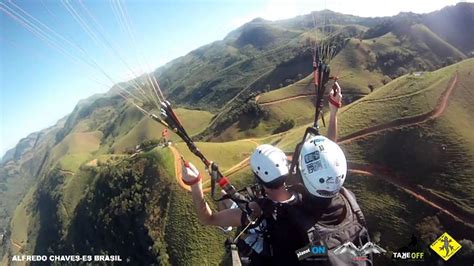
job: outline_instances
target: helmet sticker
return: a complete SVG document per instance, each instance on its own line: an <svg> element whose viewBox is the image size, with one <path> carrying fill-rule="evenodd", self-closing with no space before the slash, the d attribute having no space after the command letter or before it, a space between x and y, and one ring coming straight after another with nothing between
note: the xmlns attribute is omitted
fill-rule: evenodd
<svg viewBox="0 0 474 266"><path fill-rule="evenodd" d="M324 146L323 145L319 145L319 147L320 151L324 151Z"/></svg>
<svg viewBox="0 0 474 266"><path fill-rule="evenodd" d="M326 140L323 138L316 138L310 141L312 143L316 146L318 142L323 142Z"/></svg>
<svg viewBox="0 0 474 266"><path fill-rule="evenodd" d="M334 184L335 182L334 178L331 176L327 177L326 178L326 183L329 184Z"/></svg>
<svg viewBox="0 0 474 266"><path fill-rule="evenodd" d="M305 155L304 158L306 164L308 164L309 163L320 159L320 155L318 151L315 151Z"/></svg>
<svg viewBox="0 0 474 266"><path fill-rule="evenodd" d="M317 160L319 161L314 161L316 162L306 164L307 170L308 168L308 173L310 174L312 173L320 170L324 168L323 167L321 161L322 160Z"/></svg>

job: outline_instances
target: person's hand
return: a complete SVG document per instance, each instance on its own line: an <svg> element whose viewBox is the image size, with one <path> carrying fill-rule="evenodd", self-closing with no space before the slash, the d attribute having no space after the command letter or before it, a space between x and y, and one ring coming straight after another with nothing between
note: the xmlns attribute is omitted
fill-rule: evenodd
<svg viewBox="0 0 474 266"><path fill-rule="evenodd" d="M191 163L183 160L182 177L182 181L187 185L191 186L197 183L201 180L201 177L199 172L195 166Z"/></svg>
<svg viewBox="0 0 474 266"><path fill-rule="evenodd" d="M342 105L342 97L341 88L337 81L335 81L332 87L332 89L329 95L329 102L330 112L333 113L337 113L337 111Z"/></svg>

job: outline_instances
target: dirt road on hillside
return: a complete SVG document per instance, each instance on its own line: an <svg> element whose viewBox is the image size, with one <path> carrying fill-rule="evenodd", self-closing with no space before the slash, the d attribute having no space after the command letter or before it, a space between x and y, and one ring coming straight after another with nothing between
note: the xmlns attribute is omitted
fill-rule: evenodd
<svg viewBox="0 0 474 266"><path fill-rule="evenodd" d="M474 229L474 217L452 202L433 193L417 186L406 181L407 179L396 174L389 169L381 166L366 164L361 164L350 162L348 162L348 171L351 172L369 176L375 176L380 177L398 187L418 200L423 202L449 216L455 220L462 221L473 229Z"/></svg>
<svg viewBox="0 0 474 266"><path fill-rule="evenodd" d="M274 100L262 103L257 103L261 106L264 106L271 105L283 102L297 99L302 98L309 97L313 97L317 95L314 93L308 93L306 94L302 94L296 95L286 98ZM258 98L256 98L256 101L258 101Z"/></svg>
<svg viewBox="0 0 474 266"><path fill-rule="evenodd" d="M61 169L58 171L62 174L66 175L70 175L74 176L75 174L75 173L69 170L65 170Z"/></svg>
<svg viewBox="0 0 474 266"><path fill-rule="evenodd" d="M439 99L434 109L427 113L411 117L402 118L394 120L384 124L377 125L363 129L338 139L338 144L346 144L358 139L374 134L382 132L396 128L411 126L420 124L432 119L438 118L445 110L447 106L449 98L454 90L455 86L457 82L457 73L453 79L450 85L444 90Z"/></svg>
<svg viewBox="0 0 474 266"><path fill-rule="evenodd" d="M19 251L20 253L23 248L23 246L22 246L18 243L11 239L10 241L13 246L18 249L18 253Z"/></svg>

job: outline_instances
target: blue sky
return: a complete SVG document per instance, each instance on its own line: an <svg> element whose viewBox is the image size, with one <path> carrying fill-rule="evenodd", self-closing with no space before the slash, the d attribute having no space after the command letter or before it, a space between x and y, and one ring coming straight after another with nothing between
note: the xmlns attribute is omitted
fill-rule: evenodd
<svg viewBox="0 0 474 266"><path fill-rule="evenodd" d="M338 1L304 0L296 1L256 0L232 1L228 0L186 1L180 0L154 1L148 0L120 1L123 10L128 13L132 34L131 36L120 19L118 0L84 0L67 2L56 0L0 1L0 157L8 149L14 147L19 140L31 133L55 124L57 120L71 112L78 101L95 93L108 91L113 82L100 72L102 68L114 81L122 81L133 77L133 73L141 73L152 70L169 61L205 44L224 38L227 33L258 16L272 20L288 18L326 8L343 13L364 16L390 16L405 10L424 14L458 2L454 0L414 1L401 0L392 2L363 0L355 1L344 0ZM18 14L33 24L28 27L33 31L49 38L39 37L18 22ZM84 24L78 23L73 16L74 12L78 13ZM92 67L80 60L93 61L100 67ZM88 28L93 31L88 35Z"/></svg>

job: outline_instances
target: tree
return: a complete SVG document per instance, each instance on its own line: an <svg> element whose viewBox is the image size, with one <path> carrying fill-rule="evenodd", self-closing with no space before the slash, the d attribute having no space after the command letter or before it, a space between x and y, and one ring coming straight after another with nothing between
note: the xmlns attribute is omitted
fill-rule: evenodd
<svg viewBox="0 0 474 266"><path fill-rule="evenodd" d="M374 87L372 84L369 84L368 87L371 93L372 91L373 93Z"/></svg>
<svg viewBox="0 0 474 266"><path fill-rule="evenodd" d="M280 124L273 132L273 134L284 132L289 130L295 126L295 121L292 119L288 119L288 118L280 122Z"/></svg>

